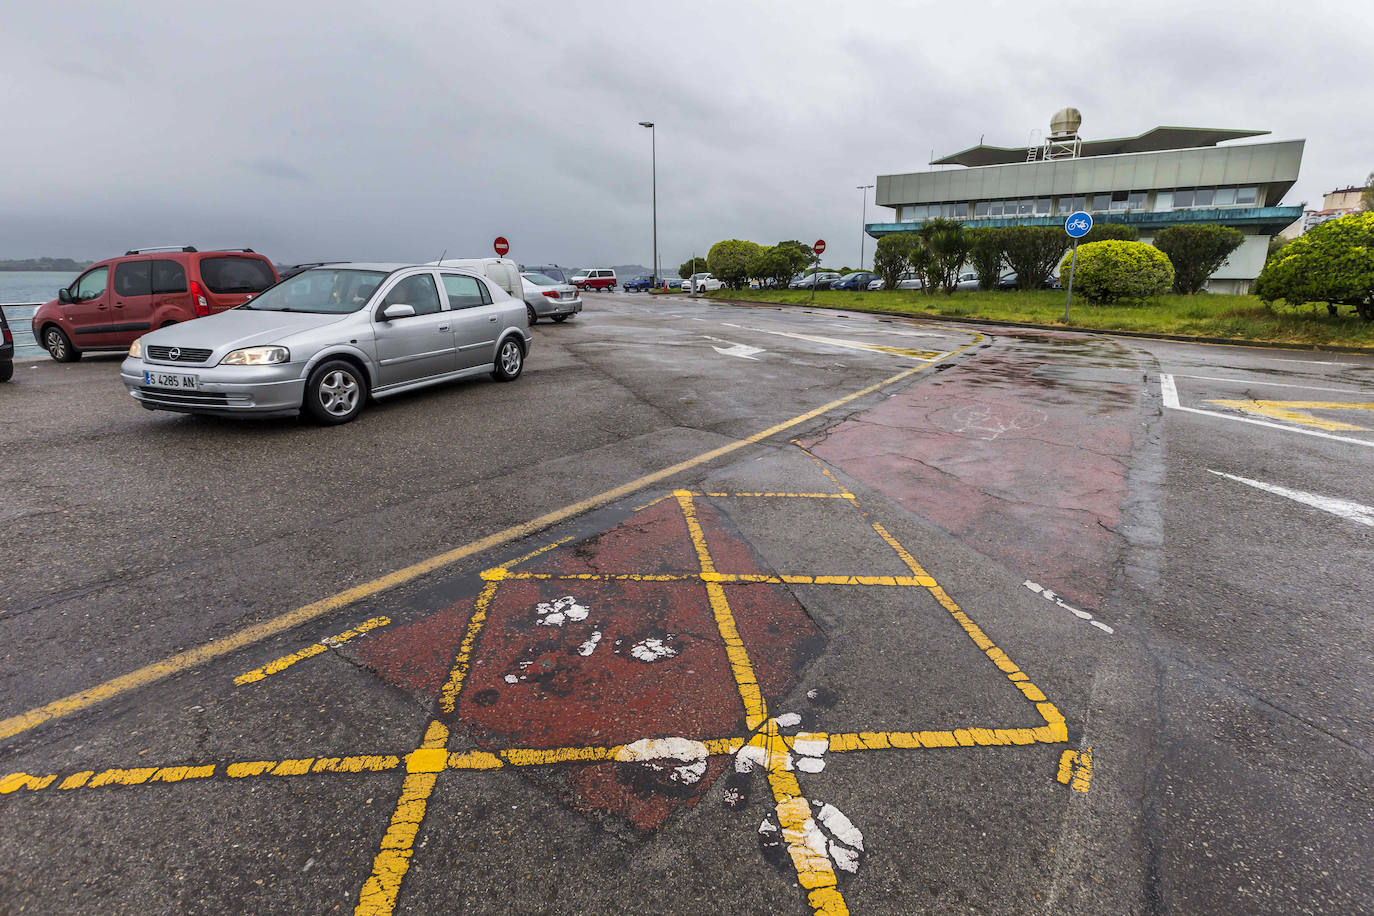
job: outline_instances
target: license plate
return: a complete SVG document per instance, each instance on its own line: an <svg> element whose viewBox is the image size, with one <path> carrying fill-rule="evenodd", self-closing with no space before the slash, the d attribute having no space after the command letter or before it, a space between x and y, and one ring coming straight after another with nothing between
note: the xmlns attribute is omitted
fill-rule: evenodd
<svg viewBox="0 0 1374 916"><path fill-rule="evenodd" d="M168 373L144 370L144 382L146 386L167 389L196 390L199 386L199 378L195 375Z"/></svg>

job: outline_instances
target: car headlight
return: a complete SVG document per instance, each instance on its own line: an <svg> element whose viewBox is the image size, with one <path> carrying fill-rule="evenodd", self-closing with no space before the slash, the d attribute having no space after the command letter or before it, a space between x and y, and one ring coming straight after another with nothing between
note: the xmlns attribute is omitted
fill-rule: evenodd
<svg viewBox="0 0 1374 916"><path fill-rule="evenodd" d="M240 349L232 351L221 360L220 365L265 365L289 362L289 349L279 346L264 346Z"/></svg>
<svg viewBox="0 0 1374 916"><path fill-rule="evenodd" d="M137 338L129 347L128 356L135 358L141 358L142 353L141 338Z"/></svg>

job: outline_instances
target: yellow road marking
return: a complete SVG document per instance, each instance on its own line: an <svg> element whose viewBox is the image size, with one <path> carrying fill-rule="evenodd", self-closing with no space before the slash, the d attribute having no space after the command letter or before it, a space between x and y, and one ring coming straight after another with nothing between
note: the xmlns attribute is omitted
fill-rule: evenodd
<svg viewBox="0 0 1374 916"><path fill-rule="evenodd" d="M449 677L441 690L440 707L446 713L452 713L456 704L456 699L469 668L471 653L478 635L485 622L487 610L499 585L499 579L495 581L488 581L478 596L462 642L451 669Z"/></svg>
<svg viewBox="0 0 1374 916"><path fill-rule="evenodd" d="M1060 759L1057 777L1057 781L1063 784L1071 786L1074 790L1084 793L1089 792L1092 776L1092 747L1088 746L1083 751L1065 750Z"/></svg>
<svg viewBox="0 0 1374 916"><path fill-rule="evenodd" d="M563 538L559 539L526 554L513 561L505 564L505 568L511 569L517 566L554 549L564 544L573 539L574 535L570 535Z"/></svg>
<svg viewBox="0 0 1374 916"><path fill-rule="evenodd" d="M234 683L239 686L262 680L268 676L277 673L298 662L322 653L327 650L347 642L371 630L388 625L391 621L389 617L379 616L368 620L335 636L325 638L295 653L281 657L259 668L244 673L234 678Z"/></svg>
<svg viewBox="0 0 1374 916"><path fill-rule="evenodd" d="M847 492L833 493L766 492L702 492L693 494L713 498L792 498L815 499L849 499L853 496Z"/></svg>
<svg viewBox="0 0 1374 916"><path fill-rule="evenodd" d="M410 863L414 841L425 815L428 800L437 781L439 771L428 769L412 770L408 763L408 771L389 825L373 864L373 870L360 892L354 916L388 916L393 912L399 890ZM438 750L443 755L450 731L439 721L431 721L421 745L408 761L424 751Z"/></svg>
<svg viewBox="0 0 1374 916"><path fill-rule="evenodd" d="M0 720L0 740L7 739L49 721L84 710L133 689L143 687L261 641L332 612L508 542L519 539L622 498L641 489L774 436L914 375L932 364L910 367L888 378L731 443L716 448L562 508L489 535L246 628L235 633L163 659L81 691ZM984 336L974 333L974 340L949 354L951 358L982 341Z"/></svg>
<svg viewBox="0 0 1374 916"><path fill-rule="evenodd" d="M843 575L759 574L736 574L713 572L681 574L599 573L517 573L498 569L487 571L484 575L497 576L501 579L542 581L625 581L658 582L697 581L725 584L742 583L906 587L928 587L935 582L927 576L914 577L882 575Z"/></svg>
<svg viewBox="0 0 1374 916"><path fill-rule="evenodd" d="M1319 401L1285 401L1238 399L1214 399L1206 402L1276 419L1285 420L1328 431L1369 431L1368 427L1318 417L1306 412L1313 410L1374 410L1374 403L1323 402Z"/></svg>
<svg viewBox="0 0 1374 916"><path fill-rule="evenodd" d="M822 474L832 482L838 491L835 495L849 500L857 506L857 499L838 479L836 475L811 451L801 444L799 440L792 439L791 443L795 445L815 464Z"/></svg>

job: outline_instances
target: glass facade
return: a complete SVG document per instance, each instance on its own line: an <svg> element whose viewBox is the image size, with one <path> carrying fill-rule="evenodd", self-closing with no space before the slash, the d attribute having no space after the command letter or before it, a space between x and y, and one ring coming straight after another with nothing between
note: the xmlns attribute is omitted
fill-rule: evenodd
<svg viewBox="0 0 1374 916"><path fill-rule="evenodd" d="M973 218L995 218L1067 215L1080 210L1095 212L1166 211L1196 208L1251 207L1260 206L1258 186L1227 186L1102 192L1084 195L1003 200L952 201L936 203L904 205L896 209L898 222L920 222L936 218L958 219Z"/></svg>

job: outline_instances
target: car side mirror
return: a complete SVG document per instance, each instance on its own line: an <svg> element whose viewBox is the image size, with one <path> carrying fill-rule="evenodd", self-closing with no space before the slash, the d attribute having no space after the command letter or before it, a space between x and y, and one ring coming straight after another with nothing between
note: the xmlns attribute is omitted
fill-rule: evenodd
<svg viewBox="0 0 1374 916"><path fill-rule="evenodd" d="M69 289L67 288L62 288L58 290L57 297L59 302L65 304L75 301Z"/></svg>
<svg viewBox="0 0 1374 916"><path fill-rule="evenodd" d="M382 319L388 321L396 319L415 316L416 312L412 305L401 303L393 303L384 308L381 315Z"/></svg>

